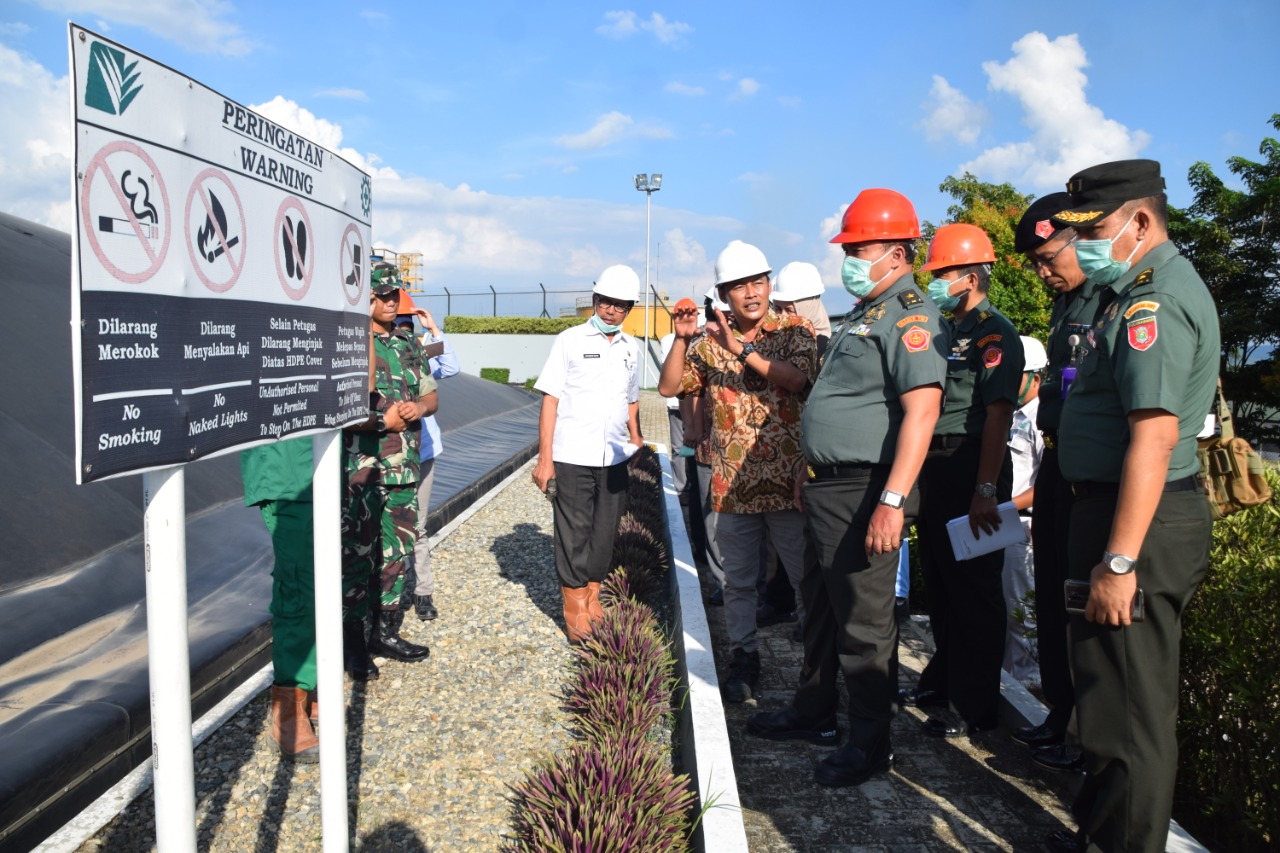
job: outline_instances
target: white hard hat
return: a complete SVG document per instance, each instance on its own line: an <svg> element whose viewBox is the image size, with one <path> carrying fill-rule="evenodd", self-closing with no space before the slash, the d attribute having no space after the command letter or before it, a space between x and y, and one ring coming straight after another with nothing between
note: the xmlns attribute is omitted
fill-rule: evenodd
<svg viewBox="0 0 1280 853"><path fill-rule="evenodd" d="M717 258L715 266L715 285L720 285L766 274L772 271L762 251L756 247L738 240L732 240L721 252Z"/></svg>
<svg viewBox="0 0 1280 853"><path fill-rule="evenodd" d="M638 301L640 290L640 282L637 273L628 266L619 264L606 268L599 277L593 289L593 293L623 301L634 302Z"/></svg>
<svg viewBox="0 0 1280 853"><path fill-rule="evenodd" d="M770 297L771 302L793 302L822 295L825 289L820 273L815 265L805 262L790 262L780 269L774 281Z"/></svg>
<svg viewBox="0 0 1280 853"><path fill-rule="evenodd" d="M717 285L712 285L705 295L705 299L710 300L714 308L726 313L730 311L730 306L719 298Z"/></svg>
<svg viewBox="0 0 1280 853"><path fill-rule="evenodd" d="M1038 371L1048 366L1048 358L1044 345L1037 339L1026 336L1021 336L1021 340L1024 350L1024 372Z"/></svg>

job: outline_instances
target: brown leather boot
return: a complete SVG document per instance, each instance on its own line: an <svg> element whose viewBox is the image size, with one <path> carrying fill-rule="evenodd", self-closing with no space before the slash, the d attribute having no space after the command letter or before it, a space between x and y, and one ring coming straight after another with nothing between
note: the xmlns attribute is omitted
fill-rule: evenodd
<svg viewBox="0 0 1280 853"><path fill-rule="evenodd" d="M604 611L600 599L601 582L588 582L587 587L589 593L588 602L588 608L589 618L592 625L599 621L604 616Z"/></svg>
<svg viewBox="0 0 1280 853"><path fill-rule="evenodd" d="M313 728L318 730L320 719L318 699L318 690L307 690L307 712Z"/></svg>
<svg viewBox="0 0 1280 853"><path fill-rule="evenodd" d="M271 737L276 743L282 757L300 763L316 763L319 757L319 743L307 714L307 699L308 693L307 689L273 685L271 689L272 707Z"/></svg>
<svg viewBox="0 0 1280 853"><path fill-rule="evenodd" d="M586 639L591 634L591 623L589 611L589 602L590 592L588 587L576 588L562 587L562 593L564 601L564 617L568 639L572 643L579 643Z"/></svg>

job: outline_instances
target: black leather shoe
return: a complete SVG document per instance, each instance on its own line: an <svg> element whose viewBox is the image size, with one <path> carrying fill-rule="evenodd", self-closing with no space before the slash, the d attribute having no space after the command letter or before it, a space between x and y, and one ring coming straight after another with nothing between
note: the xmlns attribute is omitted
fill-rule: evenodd
<svg viewBox="0 0 1280 853"><path fill-rule="evenodd" d="M760 656L758 651L749 653L737 648L733 654L733 658L728 677L722 691L725 701L733 703L742 703L752 698L760 673Z"/></svg>
<svg viewBox="0 0 1280 853"><path fill-rule="evenodd" d="M779 741L790 740L804 740L817 745L837 745L841 734L834 715L814 723L806 722L794 706L789 705L776 712L755 714L749 720L746 727L748 733L762 738Z"/></svg>
<svg viewBox="0 0 1280 853"><path fill-rule="evenodd" d="M366 682L379 679L379 668L370 659L366 642L364 622L343 621L343 653L344 671L350 675L353 681Z"/></svg>
<svg viewBox="0 0 1280 853"><path fill-rule="evenodd" d="M997 725L995 721L970 722L963 719L959 714L949 711L942 711L932 716L921 723L921 729L925 734L936 737L956 738L966 735L971 735L994 729Z"/></svg>
<svg viewBox="0 0 1280 853"><path fill-rule="evenodd" d="M913 688L907 691L907 699L917 707L946 707L949 703L948 697L940 691L929 689Z"/></svg>
<svg viewBox="0 0 1280 853"><path fill-rule="evenodd" d="M384 610L375 617L377 621L368 645L370 655L378 655L402 662L411 663L423 661L430 655L429 647L412 643L399 636L399 629L403 619L403 610Z"/></svg>
<svg viewBox="0 0 1280 853"><path fill-rule="evenodd" d="M707 605L715 607L723 606L724 602L723 595L723 589L717 585L708 596L706 600Z"/></svg>
<svg viewBox="0 0 1280 853"><path fill-rule="evenodd" d="M1080 833L1063 828L1054 831L1045 836L1044 843L1052 853L1079 853L1086 850L1086 845Z"/></svg>
<svg viewBox="0 0 1280 853"><path fill-rule="evenodd" d="M770 603L766 602L759 607L756 612L757 627L765 627L777 624L795 622L798 618L794 609L787 611L777 609Z"/></svg>
<svg viewBox="0 0 1280 853"><path fill-rule="evenodd" d="M1063 744L1064 734L1051 728L1047 724L1043 723L1035 726L1021 727L1010 733L1013 739L1027 746L1035 748Z"/></svg>
<svg viewBox="0 0 1280 853"><path fill-rule="evenodd" d="M893 754L889 740L886 738L867 751L853 744L849 744L826 757L819 764L815 770L815 779L818 783L828 787L845 787L858 785L866 781L874 775L889 771L893 764Z"/></svg>
<svg viewBox="0 0 1280 853"><path fill-rule="evenodd" d="M424 596L414 596L414 608L420 620L425 621L429 621L438 618L438 611L434 605L431 594Z"/></svg>
<svg viewBox="0 0 1280 853"><path fill-rule="evenodd" d="M1070 745L1065 743L1052 746L1041 747L1034 750L1032 757L1033 762L1040 767L1056 772L1071 773L1082 771L1084 767L1083 752L1078 746Z"/></svg>

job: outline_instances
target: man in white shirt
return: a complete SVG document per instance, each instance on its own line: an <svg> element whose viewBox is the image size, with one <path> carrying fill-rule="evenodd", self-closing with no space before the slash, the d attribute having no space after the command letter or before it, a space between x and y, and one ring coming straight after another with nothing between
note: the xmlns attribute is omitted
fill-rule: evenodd
<svg viewBox="0 0 1280 853"><path fill-rule="evenodd" d="M1005 547L1002 579L1008 617L1003 668L1022 683L1039 683L1040 678L1034 640L1026 636L1036 625L1032 617L1035 580L1031 534L1032 526L1031 509L1034 502L1035 484L1045 446L1044 440L1036 422L1039 406L1039 390L1042 372L1049 364L1044 344L1033 338L1022 336L1025 363L1018 399L1019 408L1014 412L1008 443L1013 467L1013 501L1019 513L1027 541Z"/></svg>
<svg viewBox="0 0 1280 853"><path fill-rule="evenodd" d="M579 642L589 636L592 624L604 614L599 601L600 584L610 569L616 526L624 508L628 478L626 463L640 446L638 358L635 340L620 330L624 319L639 297L639 277L630 267L617 265L606 268L593 288L593 312L589 321L559 333L534 388L543 393L539 424L539 457L533 472L534 483L546 494L550 482L557 484L552 494L556 569L561 582L567 635L571 642Z"/></svg>

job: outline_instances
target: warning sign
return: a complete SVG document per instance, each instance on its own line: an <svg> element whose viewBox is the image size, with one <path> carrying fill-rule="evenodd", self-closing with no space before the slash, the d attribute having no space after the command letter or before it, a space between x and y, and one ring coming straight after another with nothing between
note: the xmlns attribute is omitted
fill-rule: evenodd
<svg viewBox="0 0 1280 853"><path fill-rule="evenodd" d="M185 217L186 224L185 233L188 252L197 275L206 287L215 292L225 292L234 286L244 266L247 248L244 211L239 195L229 177L219 169L209 168L197 175L187 195Z"/></svg>
<svg viewBox="0 0 1280 853"><path fill-rule="evenodd" d="M368 369L368 290L371 200L369 175L296 132L153 60L72 24L69 33L76 168L72 319L78 482L84 482L180 464L280 437L309 434L366 420L368 399L363 389Z"/></svg>
<svg viewBox="0 0 1280 853"><path fill-rule="evenodd" d="M82 225L94 254L103 267L121 282L143 283L161 269L166 257L171 231L168 197L164 181L154 160L139 146L129 141L119 140L103 146L90 160L82 181L80 196L80 210Z"/></svg>

